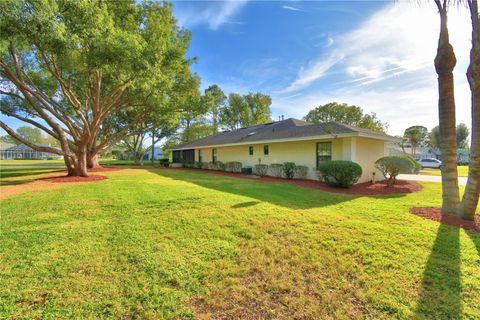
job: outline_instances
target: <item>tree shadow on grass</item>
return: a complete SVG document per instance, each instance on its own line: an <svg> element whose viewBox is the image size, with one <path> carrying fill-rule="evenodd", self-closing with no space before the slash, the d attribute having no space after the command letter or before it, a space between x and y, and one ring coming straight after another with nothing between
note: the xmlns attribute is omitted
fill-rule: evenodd
<svg viewBox="0 0 480 320"><path fill-rule="evenodd" d="M261 201L293 209L306 209L330 206L336 204L353 200L363 196L327 192L322 190L298 186L283 182L269 182L257 181L257 179L245 179L208 173L208 172L188 170L149 169L150 172L169 178L195 184L199 186L215 190L252 198ZM400 197L405 195L395 195L378 197L380 199L385 199L393 197ZM243 204L238 204L234 206L240 206Z"/></svg>
<svg viewBox="0 0 480 320"><path fill-rule="evenodd" d="M415 313L417 319L460 319L462 316L462 311L461 296L462 292L461 285L460 262L460 243L459 241L460 229L441 223L437 232L436 238L426 265L423 275L422 286Z"/></svg>
<svg viewBox="0 0 480 320"><path fill-rule="evenodd" d="M244 208L254 206L260 203L259 201L246 201L248 202L244 202L233 205L232 208Z"/></svg>

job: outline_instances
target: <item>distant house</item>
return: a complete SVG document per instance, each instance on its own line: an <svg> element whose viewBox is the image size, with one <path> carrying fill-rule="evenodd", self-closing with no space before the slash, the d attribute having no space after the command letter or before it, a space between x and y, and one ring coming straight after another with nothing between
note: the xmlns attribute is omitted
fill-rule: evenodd
<svg viewBox="0 0 480 320"><path fill-rule="evenodd" d="M403 149L399 146L390 146L389 154L392 155L401 154L405 154L410 155L415 158L430 158L441 159L441 154L439 150L434 148L426 147L416 147L415 149L415 153L412 152L412 148L408 147L404 147Z"/></svg>
<svg viewBox="0 0 480 320"><path fill-rule="evenodd" d="M53 159L51 158L57 159L62 157L54 153L43 152L37 151L23 144L18 145L11 145L10 147L3 149L3 146L0 152L0 159Z"/></svg>
<svg viewBox="0 0 480 320"><path fill-rule="evenodd" d="M290 162L309 167L308 179L317 179L316 168L321 162L331 160L349 160L359 163L364 172L358 182L371 181L374 171L379 178L382 174L375 169L374 164L376 160L388 154L388 144L395 142L399 143L401 139L368 130L333 122L314 124L291 118L286 120L253 126L236 130L223 132L194 141L179 145L171 149L170 160L175 163L210 162L223 161L221 162L237 161L242 163L243 167L253 167L257 164L270 164Z"/></svg>
<svg viewBox="0 0 480 320"><path fill-rule="evenodd" d="M13 144L8 143L0 142L0 159L12 159L4 157L6 156L5 151L6 151L10 148L16 146Z"/></svg>
<svg viewBox="0 0 480 320"><path fill-rule="evenodd" d="M159 146L155 146L154 149L154 160L158 160L163 158L163 151L161 147ZM145 160L151 161L152 151L153 150L150 150L145 154L144 159Z"/></svg>
<svg viewBox="0 0 480 320"><path fill-rule="evenodd" d="M415 152L412 156L412 150L410 147L406 147L402 148L398 146L390 146L389 151L389 155L401 154L405 154L410 155L417 159L432 158L442 160L441 153L439 149L427 147L419 147L415 148ZM469 159L469 154L470 154L469 150L463 149L457 149L457 159L459 163L468 163Z"/></svg>

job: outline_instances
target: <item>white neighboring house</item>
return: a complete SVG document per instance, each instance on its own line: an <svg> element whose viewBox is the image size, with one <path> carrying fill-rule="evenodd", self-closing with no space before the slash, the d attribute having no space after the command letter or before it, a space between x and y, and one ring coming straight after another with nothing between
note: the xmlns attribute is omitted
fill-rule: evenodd
<svg viewBox="0 0 480 320"><path fill-rule="evenodd" d="M159 146L155 146L154 149L154 160L158 160L163 158L163 151L161 147ZM153 150L149 150L146 155L145 155L143 159L149 161L151 161L152 151Z"/></svg>
<svg viewBox="0 0 480 320"><path fill-rule="evenodd" d="M47 152L43 152L37 151L23 144L16 145L12 145L8 148L4 149L3 143L0 152L0 159L44 159L42 160L49 159L60 159L61 157L59 155ZM50 146L48 145L41 145L44 146Z"/></svg>

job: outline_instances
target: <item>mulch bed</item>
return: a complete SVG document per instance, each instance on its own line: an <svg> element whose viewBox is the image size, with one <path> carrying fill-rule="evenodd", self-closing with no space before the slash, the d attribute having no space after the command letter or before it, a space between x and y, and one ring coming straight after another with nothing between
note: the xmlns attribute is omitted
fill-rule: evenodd
<svg viewBox="0 0 480 320"><path fill-rule="evenodd" d="M373 184L369 182L357 184L350 188L351 189L330 187L324 183L314 180L290 179L271 177L266 177L248 176L237 173L209 170L202 170L200 171L219 175L266 182L281 182L309 188L318 189L328 192L355 195L364 195L369 196L386 195L412 193L422 190L422 186L418 183L414 181L408 181L398 180L394 186L388 187L386 183L382 181L377 182ZM168 168L171 170L186 170L197 171L199 170L184 168Z"/></svg>
<svg viewBox="0 0 480 320"><path fill-rule="evenodd" d="M418 216L453 226L476 232L480 232L480 216L478 213L475 217L475 221L471 221L462 219L458 217L446 215L441 215L441 208L435 208L429 207L427 208L415 207L410 209L410 212Z"/></svg>
<svg viewBox="0 0 480 320"><path fill-rule="evenodd" d="M99 175L92 175L88 177L70 176L61 176L49 177L39 178L35 180L52 182L57 183L72 183L87 182L98 181L102 180L107 179L107 176Z"/></svg>
<svg viewBox="0 0 480 320"><path fill-rule="evenodd" d="M126 168L110 167L97 167L99 168L94 168L88 169L88 172L103 172L118 171L123 170Z"/></svg>

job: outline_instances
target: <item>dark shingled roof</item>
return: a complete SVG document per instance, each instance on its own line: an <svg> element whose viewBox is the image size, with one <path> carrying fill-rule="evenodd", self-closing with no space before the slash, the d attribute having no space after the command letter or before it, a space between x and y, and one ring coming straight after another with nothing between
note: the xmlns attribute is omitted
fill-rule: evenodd
<svg viewBox="0 0 480 320"><path fill-rule="evenodd" d="M273 140L303 138L317 136L337 134L345 134L353 136L358 135L367 135L371 137L384 140L395 141L396 138L369 130L346 125L335 122L329 122L316 124L312 124L298 119L291 118L281 121L256 125L231 131L221 132L204 138L178 145L171 150L196 148L197 147L238 144L242 144Z"/></svg>

